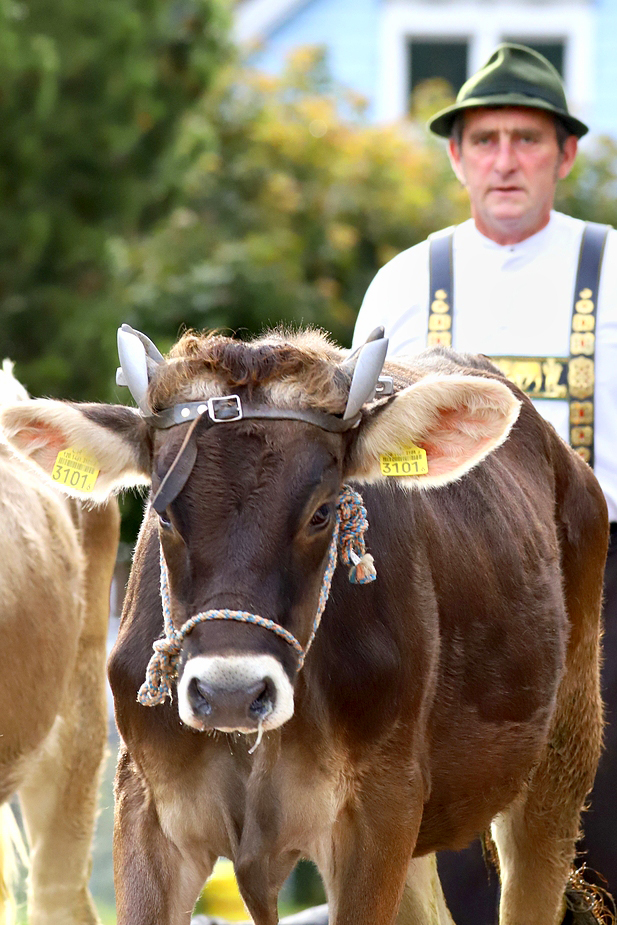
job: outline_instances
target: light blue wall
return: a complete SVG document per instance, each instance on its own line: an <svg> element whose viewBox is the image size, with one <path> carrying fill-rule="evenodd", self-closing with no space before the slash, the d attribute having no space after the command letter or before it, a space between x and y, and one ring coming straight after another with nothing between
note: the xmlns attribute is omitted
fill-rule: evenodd
<svg viewBox="0 0 617 925"><path fill-rule="evenodd" d="M270 35L264 48L253 55L249 61L252 65L269 73L281 73L288 52L300 45L326 45L329 70L335 79L357 91L370 100L375 99L377 76L377 41L380 0L309 0L306 4Z"/></svg>
<svg viewBox="0 0 617 925"><path fill-rule="evenodd" d="M250 64L269 73L281 73L288 52L301 45L327 45L327 58L330 71L334 78L357 91L371 101L377 97L377 58L380 0L307 0L290 18L267 37L263 48L251 55ZM594 133L607 133L617 137L617 0L591 0L596 18L595 31L596 53L594 58L593 92L595 100L589 120ZM370 105L367 113L369 118L373 115Z"/></svg>
<svg viewBox="0 0 617 925"><path fill-rule="evenodd" d="M597 18L596 29L596 48L595 101L593 121L593 131L607 133L617 137L617 0L595 0Z"/></svg>

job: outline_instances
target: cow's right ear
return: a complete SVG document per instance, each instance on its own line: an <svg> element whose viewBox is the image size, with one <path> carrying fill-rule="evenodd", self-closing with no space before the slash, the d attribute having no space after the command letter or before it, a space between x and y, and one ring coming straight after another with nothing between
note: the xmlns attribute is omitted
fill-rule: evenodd
<svg viewBox="0 0 617 925"><path fill-rule="evenodd" d="M140 414L134 409L120 405L78 404L42 399L5 406L0 410L0 427L9 444L21 455L32 461L65 492L76 497L102 501L119 489L149 484L151 467L151 446L148 429ZM71 456L74 460L72 467L75 472L98 469L98 473L88 485L87 493L79 489L80 483L76 477L70 478L57 467L66 465L66 459L71 470ZM64 450L64 457L57 458Z"/></svg>
<svg viewBox="0 0 617 925"><path fill-rule="evenodd" d="M393 475L402 487L411 490L438 487L458 479L504 442L517 418L521 404L505 383L493 377L474 375L436 375L426 377L392 396L388 402L365 414L361 422L347 462L345 477L368 483Z"/></svg>

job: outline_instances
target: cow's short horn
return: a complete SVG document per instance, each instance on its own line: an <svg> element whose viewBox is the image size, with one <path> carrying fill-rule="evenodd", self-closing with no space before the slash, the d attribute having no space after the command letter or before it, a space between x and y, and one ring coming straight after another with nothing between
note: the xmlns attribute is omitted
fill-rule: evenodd
<svg viewBox="0 0 617 925"><path fill-rule="evenodd" d="M355 416L366 402L373 398L379 377L385 360L388 344L388 339L384 337L384 327L378 327L369 336L366 342L345 361L343 367L348 369L353 368L353 375L348 400L343 419L347 420Z"/></svg>
<svg viewBox="0 0 617 925"><path fill-rule="evenodd" d="M118 330L117 339L120 364L116 374L116 381L118 385L127 386L140 409L147 413L146 398L148 383L153 368L164 362L164 357L148 337L127 324L123 324Z"/></svg>

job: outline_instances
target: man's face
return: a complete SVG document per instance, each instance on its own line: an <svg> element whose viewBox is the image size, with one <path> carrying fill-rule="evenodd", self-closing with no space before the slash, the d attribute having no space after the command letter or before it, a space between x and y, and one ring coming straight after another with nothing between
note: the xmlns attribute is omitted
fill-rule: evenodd
<svg viewBox="0 0 617 925"><path fill-rule="evenodd" d="M472 214L479 231L500 244L516 243L537 232L548 223L558 180L568 175L576 156L577 140L574 135L567 138L563 152L559 149L554 118L541 110L513 107L491 109L485 107L466 111L460 147L452 138L448 149L454 172L468 190Z"/></svg>

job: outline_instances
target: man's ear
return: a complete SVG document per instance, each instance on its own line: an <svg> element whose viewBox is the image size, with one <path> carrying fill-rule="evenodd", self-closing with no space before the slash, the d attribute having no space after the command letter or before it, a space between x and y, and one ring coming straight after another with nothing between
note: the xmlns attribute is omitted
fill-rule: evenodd
<svg viewBox="0 0 617 925"><path fill-rule="evenodd" d="M33 462L65 492L76 497L102 501L119 489L150 483L151 452L148 428L139 413L134 409L123 406L92 404L79 404L41 399L5 406L0 411L0 427L8 443L21 455ZM77 478L80 473L89 478Z"/></svg>
<svg viewBox="0 0 617 925"><path fill-rule="evenodd" d="M461 148L454 138L451 137L448 142L448 155L452 169L458 179L465 188L466 182L463 169L461 155Z"/></svg>
<svg viewBox="0 0 617 925"><path fill-rule="evenodd" d="M560 160L557 172L558 179L563 179L567 177L571 170L577 155L578 147L578 139L573 135L569 135L565 141L563 149L560 155Z"/></svg>
<svg viewBox="0 0 617 925"><path fill-rule="evenodd" d="M506 385L498 380L474 376L426 377L395 395L386 405L378 406L363 417L346 466L345 477L368 482L386 477L382 470L383 456L402 453L406 448L415 447L426 452L425 473L403 475L398 483L410 489L440 486L458 479L504 441L517 418L521 404ZM402 471L390 465L390 473Z"/></svg>

